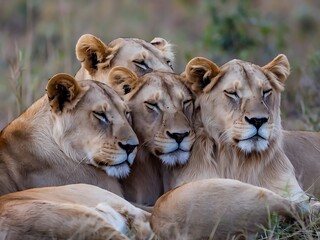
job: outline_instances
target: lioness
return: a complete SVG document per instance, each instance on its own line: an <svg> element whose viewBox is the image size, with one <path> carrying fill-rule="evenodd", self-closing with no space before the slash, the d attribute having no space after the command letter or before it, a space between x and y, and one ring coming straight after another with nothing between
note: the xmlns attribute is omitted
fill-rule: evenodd
<svg viewBox="0 0 320 240"><path fill-rule="evenodd" d="M108 84L114 88L124 99L130 108L132 115L133 128L136 133L141 144L138 149L137 156L131 172L128 178L123 179L124 197L131 201L147 205L153 205L158 197L165 191L169 190L170 169L177 165L183 165L188 161L191 149L195 138L195 134L193 130L193 96L190 91L182 82L180 75L155 71L139 77L133 72L123 67L115 67L110 71L108 79Z"/></svg>
<svg viewBox="0 0 320 240"><path fill-rule="evenodd" d="M271 216L275 214L283 216L289 219L299 217L300 210L298 205L264 188L258 187L235 180L229 179L206 179L185 184L168 192L160 197L157 201L154 207L151 218L151 225L153 230L158 237L163 240L176 239L192 240L205 239L256 239L258 232L262 232L262 226L270 228Z"/></svg>
<svg viewBox="0 0 320 240"><path fill-rule="evenodd" d="M258 186L267 188L293 201L304 201L308 198L296 180L293 166L283 151L282 144L282 134L280 112L280 93L290 71L290 66L286 56L281 54L263 67L239 60L233 60L219 67L209 60L204 58L194 58L186 65L184 81L197 95L196 105L199 110L197 119L199 126L196 130L197 136L189 162L177 173L173 186L199 179L212 178L228 178L235 179Z"/></svg>
<svg viewBox="0 0 320 240"><path fill-rule="evenodd" d="M139 77L154 70L173 72L173 67L174 55L172 51L172 45L162 38L155 38L149 43L141 39L131 38L117 38L107 45L103 43L100 39L90 34L86 34L80 37L76 45L76 54L77 58L81 63L81 67L74 78L79 79L92 79L104 82L106 82L108 74L111 68L115 66L122 66L130 69L136 73Z"/></svg>
<svg viewBox="0 0 320 240"><path fill-rule="evenodd" d="M47 94L38 100L16 119L9 124L0 134L0 194L23 190L29 188L76 183L86 183L96 185L122 196L121 187L117 179L128 175L129 169L133 162L137 151L138 140L130 125L131 118L129 108L112 89L103 83L95 81L77 81L68 74L57 74L50 79L47 86Z"/></svg>
<svg viewBox="0 0 320 240"><path fill-rule="evenodd" d="M52 187L38 188L7 194L0 197L0 238L3 239L120 239L118 240L130 239L124 234L128 234L128 229L135 237L135 239L151 239L153 233L151 230L149 222L150 214L140 209L135 207L122 198L110 192L95 186L83 184L75 184L56 187Z"/></svg>

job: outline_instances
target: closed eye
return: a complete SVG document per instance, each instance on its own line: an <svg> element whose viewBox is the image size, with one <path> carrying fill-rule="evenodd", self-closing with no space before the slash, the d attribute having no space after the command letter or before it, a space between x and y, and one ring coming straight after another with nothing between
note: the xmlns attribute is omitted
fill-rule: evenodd
<svg viewBox="0 0 320 240"><path fill-rule="evenodd" d="M170 60L167 60L167 64L173 71L173 66Z"/></svg>
<svg viewBox="0 0 320 240"><path fill-rule="evenodd" d="M151 68L146 64L144 60L134 60L133 63L134 61L135 65L144 70L147 70Z"/></svg>
<svg viewBox="0 0 320 240"><path fill-rule="evenodd" d="M272 89L267 89L269 90L263 91L263 97L265 98L272 94Z"/></svg>
<svg viewBox="0 0 320 240"><path fill-rule="evenodd" d="M159 109L159 107L157 103L148 102L144 102L146 107L150 110L154 111L158 111Z"/></svg>
<svg viewBox="0 0 320 240"><path fill-rule="evenodd" d="M183 102L183 106L186 108L187 107L191 104L192 104L192 99L188 99L190 100L187 100Z"/></svg>
<svg viewBox="0 0 320 240"><path fill-rule="evenodd" d="M224 90L225 95L226 95L231 98L237 100L235 99L239 99L239 97L236 91L230 91Z"/></svg>
<svg viewBox="0 0 320 240"><path fill-rule="evenodd" d="M104 112L99 112L93 111L93 115L99 120L103 123L107 124L109 121Z"/></svg>

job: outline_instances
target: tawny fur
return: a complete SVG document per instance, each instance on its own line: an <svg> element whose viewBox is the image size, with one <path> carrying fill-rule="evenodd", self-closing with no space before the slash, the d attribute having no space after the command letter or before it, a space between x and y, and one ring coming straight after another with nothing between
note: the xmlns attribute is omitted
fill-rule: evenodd
<svg viewBox="0 0 320 240"><path fill-rule="evenodd" d="M124 195L126 199L142 204L153 205L159 196L169 189L169 182L171 170L186 163L194 140L195 134L193 130L193 96L190 91L183 83L179 75L154 71L138 78L132 71L123 67L115 67L109 72L108 84L114 88L124 99L130 108L132 116L133 128L137 135L141 144L139 146L136 159L129 177L123 180ZM175 133L182 136L179 143L174 138Z"/></svg>
<svg viewBox="0 0 320 240"><path fill-rule="evenodd" d="M125 234L129 231L137 239L150 239L153 235L149 222L150 214L140 209L135 207L122 198L110 192L95 186L83 184L75 184L56 187L38 188L8 194L0 197L0 239L19 239L22 237L25 239L120 239L130 239Z"/></svg>
<svg viewBox="0 0 320 240"><path fill-rule="evenodd" d="M86 34L80 37L76 45L76 52L77 58L81 63L81 67L74 78L79 79L91 79L106 82L108 74L111 68L115 66L122 66L130 69L136 73L139 76L143 75L154 70L169 72L173 71L174 54L172 50L172 46L169 42L162 38L155 38L149 43L141 39L133 38L119 38L114 40L108 44L104 44L100 39L90 34Z"/></svg>
<svg viewBox="0 0 320 240"><path fill-rule="evenodd" d="M290 71L289 63L285 55L280 55L263 67L239 60L234 60L227 63L220 68L210 61L203 58L195 58L188 63L185 73L185 82L198 94L195 107L199 108L196 131L197 135L189 162L182 168L176 171L172 187L191 181L208 178L228 178L235 179L271 190L278 194L294 201L304 201L308 198L297 182L292 164L284 153L282 147L282 134L280 114L280 93L283 89L283 85ZM263 129L263 138L257 137L253 140L241 141L247 138L246 133L253 127L247 122L253 117L258 118L263 117L268 120L258 129ZM268 95L264 96L266 91Z"/></svg>
<svg viewBox="0 0 320 240"><path fill-rule="evenodd" d="M207 239L256 239L257 232L262 232L262 228L267 226L270 216L274 214L290 218L299 217L303 211L298 204L294 204L290 201L264 188L258 187L235 180L229 179L206 179L185 184L170 191L159 198L156 203L151 218L151 225L153 230L158 237L163 240L176 239L194 240Z"/></svg>
<svg viewBox="0 0 320 240"><path fill-rule="evenodd" d="M96 185L122 196L121 187L116 177L127 175L130 166L112 167L111 164L117 164L121 161L127 159L133 160L137 148L128 156L125 150L120 147L118 143L138 145L138 140L125 114L128 108L116 93L109 87L102 83L94 81L77 81L67 74L57 74L48 83L48 93L38 100L16 119L9 124L0 134L0 194L8 193L36 187L62 185L74 183L86 183ZM109 118L108 123L103 122L102 112Z"/></svg>

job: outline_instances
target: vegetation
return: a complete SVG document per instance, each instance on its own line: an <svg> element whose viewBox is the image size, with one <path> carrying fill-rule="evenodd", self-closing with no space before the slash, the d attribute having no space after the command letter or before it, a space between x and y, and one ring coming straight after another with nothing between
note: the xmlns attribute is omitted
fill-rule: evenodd
<svg viewBox="0 0 320 240"><path fill-rule="evenodd" d="M138 1L98 1L72 0L68 1L30 0L2 1L0 12L0 129L17 116L28 106L44 93L47 80L56 73L61 72L75 74L80 65L75 57L74 48L79 37L85 33L92 33L107 42L119 37L136 37L149 40L156 36L161 36L171 41L175 46L177 60L175 66L177 72L183 71L185 65L192 57L201 56L209 58L220 65L233 58L237 58L263 65L269 61L279 53L283 53L288 56L292 69L282 100L282 116L284 129L320 130L320 98L318 93L320 89L320 28L319 1L277 0L264 1L236 0L211 0L199 1L195 0L153 1L142 0ZM289 231L276 221L260 238L265 239L306 239L319 238L319 233L314 230L320 223L312 220L306 226L299 223L292 224L290 229L299 229Z"/></svg>

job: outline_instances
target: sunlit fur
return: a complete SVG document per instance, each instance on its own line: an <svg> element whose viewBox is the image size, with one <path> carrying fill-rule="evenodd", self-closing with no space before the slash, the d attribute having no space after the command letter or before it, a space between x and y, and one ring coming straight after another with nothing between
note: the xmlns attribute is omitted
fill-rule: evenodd
<svg viewBox="0 0 320 240"><path fill-rule="evenodd" d="M25 239L107 239L128 240L127 234L129 233L139 239L150 239L153 235L149 222L150 214L134 206L122 198L108 191L92 185L82 184L73 184L56 187L36 188L4 195L0 197L0 235L2 239L19 239L22 237Z"/></svg>
<svg viewBox="0 0 320 240"><path fill-rule="evenodd" d="M195 58L188 63L185 73L185 81L197 94L196 106L199 110L196 130L197 136L190 159L186 166L176 171L172 187L195 180L214 177L235 179L258 186L264 187L294 201L302 201L308 198L298 184L294 174L294 168L284 153L282 147L282 135L280 113L280 93L283 89L283 85L290 71L288 60L284 55L280 55L263 67L239 60L233 60L227 63L220 68L210 61L203 58ZM250 137L256 134L257 130L245 118L267 118L258 131L260 136ZM205 75L207 84L199 84ZM271 91L269 95L263 93Z"/></svg>
<svg viewBox="0 0 320 240"><path fill-rule="evenodd" d="M69 183L85 183L94 184L112 191L120 195L122 191L117 179L128 175L129 170L137 151L137 147L129 154L119 146L119 143L137 146L139 142L126 116L126 112L130 111L127 106L113 90L105 84L95 81L77 81L67 74L57 74L49 82L47 88L47 94L37 101L20 116L12 122L0 133L0 163L2 167L0 173L0 194L36 187L68 184ZM96 117L98 113L103 113L109 119L103 122ZM113 166L113 165L123 163L123 165Z"/></svg>
<svg viewBox="0 0 320 240"><path fill-rule="evenodd" d="M77 58L81 63L81 67L74 78L79 79L91 79L106 82L108 74L111 68L115 66L123 66L135 72L139 77L154 70L169 72L173 71L174 54L170 43L164 39L159 37L155 38L149 43L141 39L133 38L119 38L114 40L108 44L104 44L100 39L90 34L86 34L80 37L76 45L76 52Z"/></svg>
<svg viewBox="0 0 320 240"><path fill-rule="evenodd" d="M203 239L257 239L257 232L263 232L263 226L268 228L271 220L270 216L279 215L283 217L293 218L297 215L296 210L300 209L300 204L292 204L292 202L267 189L244 183L236 180L216 178L196 181L185 184L170 191L161 196L157 201L153 209L151 219L151 226L156 235L161 239L182 239L186 240Z"/></svg>
<svg viewBox="0 0 320 240"><path fill-rule="evenodd" d="M195 136L193 129L193 96L190 91L181 81L180 75L155 71L147 74L141 77L138 77L128 69L121 67L116 67L110 71L109 79L109 83L118 93L124 97L125 101L131 109L133 128L137 135L141 144L138 149L137 156L131 172L128 178L124 180L124 189L125 197L131 201L147 204L154 204L155 200L168 188L168 179L170 179L170 168L180 167L188 161ZM179 143L171 134L186 134ZM130 91L128 94L124 90L125 85Z"/></svg>

